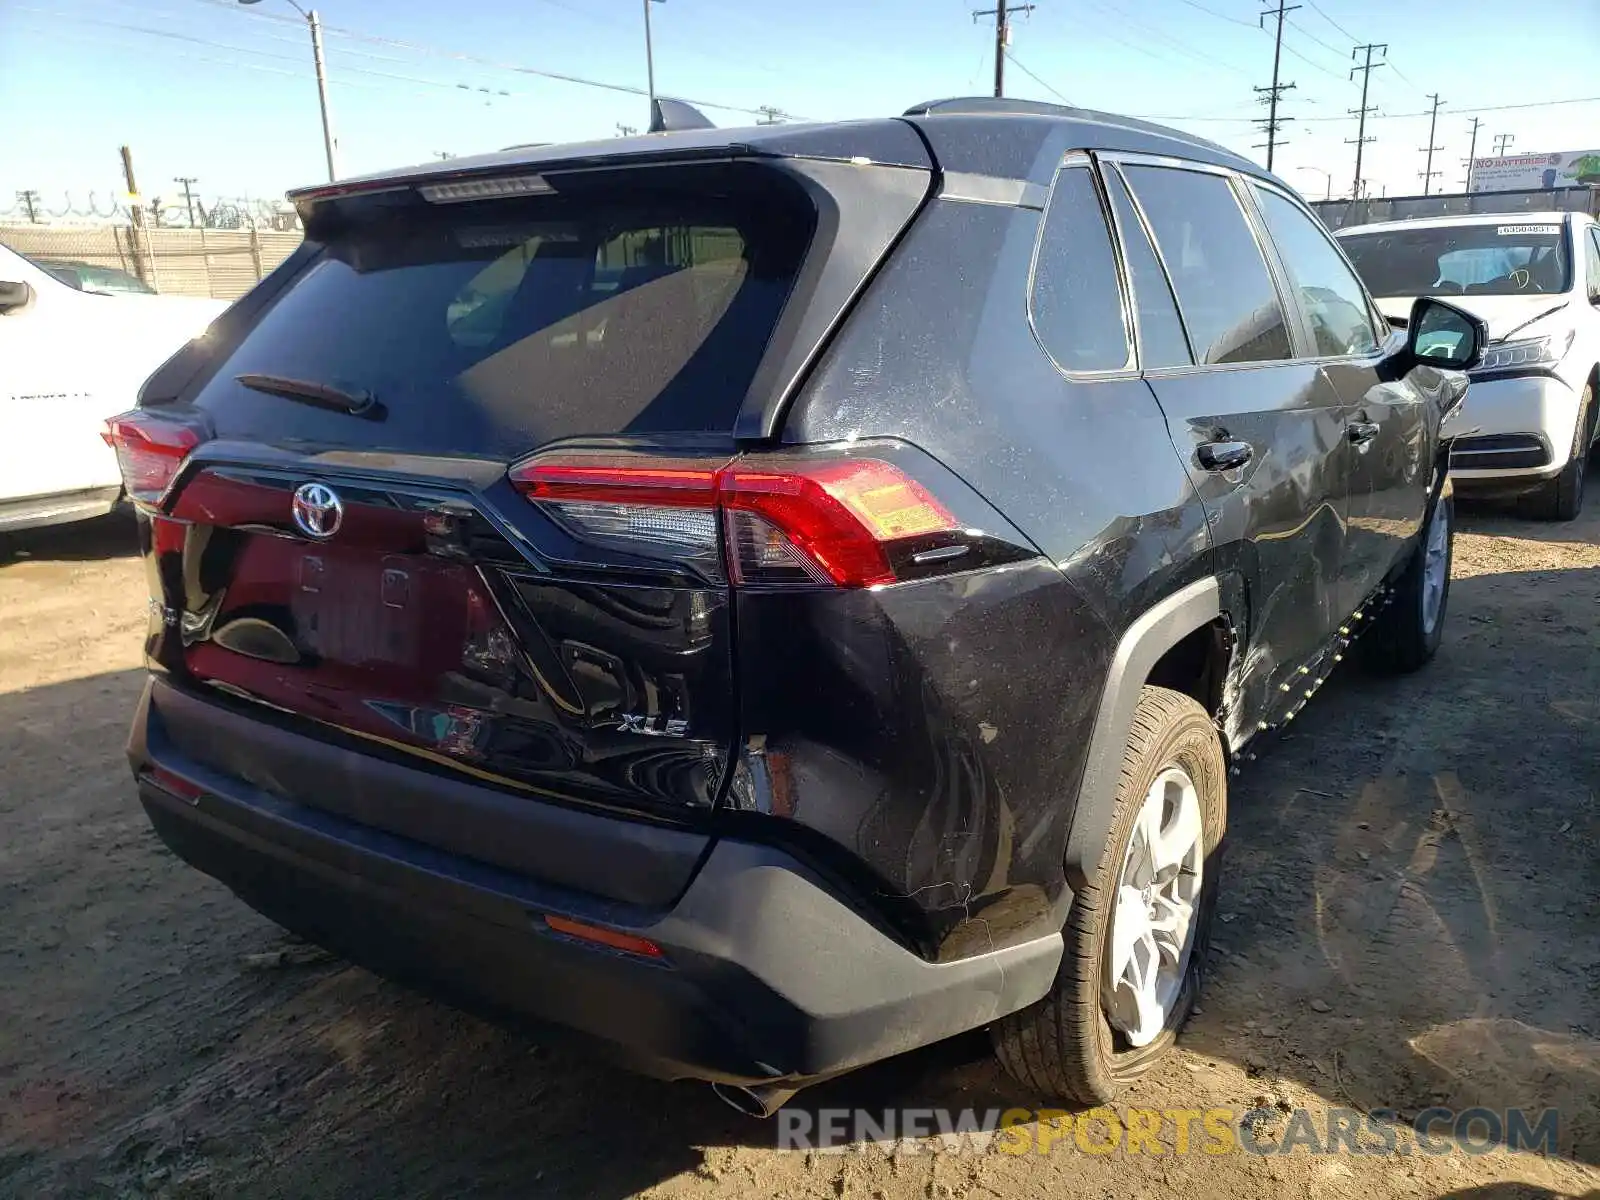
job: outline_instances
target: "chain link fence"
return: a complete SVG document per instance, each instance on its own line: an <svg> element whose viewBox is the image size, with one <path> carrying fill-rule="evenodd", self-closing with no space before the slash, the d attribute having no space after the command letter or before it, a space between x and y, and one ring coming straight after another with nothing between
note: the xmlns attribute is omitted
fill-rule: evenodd
<svg viewBox="0 0 1600 1200"><path fill-rule="evenodd" d="M231 300L238 298L292 253L302 241L302 233L250 228L232 230L151 228L130 224L72 227L25 223L0 225L0 244L40 264L75 263L120 270L141 280L159 292Z"/></svg>

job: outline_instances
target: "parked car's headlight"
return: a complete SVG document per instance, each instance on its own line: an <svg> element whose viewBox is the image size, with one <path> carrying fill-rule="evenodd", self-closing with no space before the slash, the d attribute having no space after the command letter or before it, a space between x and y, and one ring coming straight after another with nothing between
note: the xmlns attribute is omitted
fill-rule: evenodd
<svg viewBox="0 0 1600 1200"><path fill-rule="evenodd" d="M1498 372L1549 365L1559 362L1564 356L1575 338L1575 330L1569 330L1563 335L1549 335L1501 343L1486 348L1481 361L1472 373Z"/></svg>

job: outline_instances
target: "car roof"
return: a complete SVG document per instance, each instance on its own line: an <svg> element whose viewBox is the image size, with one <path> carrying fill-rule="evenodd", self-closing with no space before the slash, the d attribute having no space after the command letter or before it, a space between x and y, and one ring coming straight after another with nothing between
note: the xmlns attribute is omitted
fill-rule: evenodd
<svg viewBox="0 0 1600 1200"><path fill-rule="evenodd" d="M1564 223L1570 218L1584 216L1565 211L1546 210L1491 213L1460 214L1398 220L1343 227L1335 231L1337 236L1382 232L1419 228L1439 228L1469 225L1544 224Z"/></svg>
<svg viewBox="0 0 1600 1200"><path fill-rule="evenodd" d="M380 172L291 191L288 198L297 203L383 187L516 172L623 165L631 160L678 161L746 156L820 158L1005 177L1048 185L1064 151L1080 148L1181 157L1272 179L1257 164L1205 139L1136 118L1057 105L980 97L932 101L917 105L900 117L820 123L793 123L725 129L705 128L565 144L534 144Z"/></svg>

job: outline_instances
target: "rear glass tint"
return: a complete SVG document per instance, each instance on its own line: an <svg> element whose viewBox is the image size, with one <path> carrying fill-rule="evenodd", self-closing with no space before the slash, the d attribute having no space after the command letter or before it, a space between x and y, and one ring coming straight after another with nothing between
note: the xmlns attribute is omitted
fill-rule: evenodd
<svg viewBox="0 0 1600 1200"><path fill-rule="evenodd" d="M729 431L810 243L815 211L783 192L655 195L633 187L622 201L560 199L418 207L391 214L330 238L321 254L266 313L203 389L196 402L212 413L220 435L511 458L552 439L577 434ZM273 375L373 395L384 409L377 423L246 389L235 381L240 374Z"/></svg>

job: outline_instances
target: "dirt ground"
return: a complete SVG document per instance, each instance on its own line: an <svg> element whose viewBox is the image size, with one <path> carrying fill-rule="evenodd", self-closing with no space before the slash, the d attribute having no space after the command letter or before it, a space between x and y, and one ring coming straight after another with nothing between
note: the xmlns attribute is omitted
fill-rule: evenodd
<svg viewBox="0 0 1600 1200"><path fill-rule="evenodd" d="M1171 1061L1128 1099L1160 1108L1267 1107L1261 1138L1282 1137L1290 1108L1559 1107L1559 1153L1411 1154L1316 1156L1082 1155L1068 1142L1047 1156L871 1143L839 1156L775 1150L775 1124L739 1117L702 1086L650 1082L464 1016L299 946L160 846L135 803L121 750L137 691L146 591L127 523L111 521L0 543L0 1195L22 1197L742 1197L1366 1197L1391 1195L1509 1200L1600 1194L1600 497L1578 524L1546 527L1491 513L1463 514L1445 648L1429 670L1395 684L1344 671L1312 702L1289 736L1234 781L1217 947L1202 1006ZM802 1094L796 1106L1034 1106L992 1066L980 1035L912 1054Z"/></svg>

